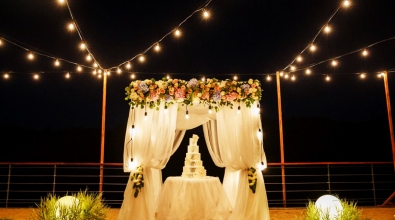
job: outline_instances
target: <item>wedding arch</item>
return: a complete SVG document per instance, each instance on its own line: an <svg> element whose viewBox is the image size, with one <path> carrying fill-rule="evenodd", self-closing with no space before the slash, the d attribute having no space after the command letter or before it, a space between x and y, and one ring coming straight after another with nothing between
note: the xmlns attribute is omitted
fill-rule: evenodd
<svg viewBox="0 0 395 220"><path fill-rule="evenodd" d="M194 78L188 81L184 80L163 78L162 80L149 79L132 81L126 88L126 100L129 101L130 109L125 136L125 143L123 156L124 172L130 172L130 179L127 184L124 194L124 200L119 214L118 219L141 219L154 220L157 199L163 183L161 170L165 167L169 159L178 148L186 132L184 131L203 125L204 137L210 155L216 166L225 168L223 187L229 199L233 209L229 219L243 219L247 220L264 219L270 219L267 198L262 174L259 170L266 167L267 162L263 147L259 100L260 102L262 89L259 80L242 81L209 79L203 81Z"/></svg>

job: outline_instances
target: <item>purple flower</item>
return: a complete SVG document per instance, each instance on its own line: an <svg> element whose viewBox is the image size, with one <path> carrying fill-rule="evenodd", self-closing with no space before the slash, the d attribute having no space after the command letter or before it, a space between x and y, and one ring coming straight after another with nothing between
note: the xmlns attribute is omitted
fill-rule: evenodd
<svg viewBox="0 0 395 220"><path fill-rule="evenodd" d="M242 85L241 86L241 90L242 88L244 92L248 92L250 88L250 85L248 84L244 84Z"/></svg>
<svg viewBox="0 0 395 220"><path fill-rule="evenodd" d="M191 88L195 88L198 84L198 80L196 78L192 78L187 84L187 86Z"/></svg>
<svg viewBox="0 0 395 220"><path fill-rule="evenodd" d="M139 90L140 90L144 93L148 92L149 91L149 87L147 86L145 82L140 82L139 87L138 86Z"/></svg>
<svg viewBox="0 0 395 220"><path fill-rule="evenodd" d="M213 100L216 101L220 101L221 99L221 95L220 91L214 91L213 96Z"/></svg>
<svg viewBox="0 0 395 220"><path fill-rule="evenodd" d="M169 102L169 101L173 100L173 96L172 96L168 94L166 94L165 97L165 101Z"/></svg>

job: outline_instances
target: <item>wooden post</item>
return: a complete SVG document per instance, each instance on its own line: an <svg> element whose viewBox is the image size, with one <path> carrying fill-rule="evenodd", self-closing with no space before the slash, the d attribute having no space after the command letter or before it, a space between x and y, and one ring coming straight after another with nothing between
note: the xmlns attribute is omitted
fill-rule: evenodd
<svg viewBox="0 0 395 220"><path fill-rule="evenodd" d="M104 158L105 138L105 128L106 108L106 97L107 77L107 71L104 71L103 78L103 88L102 107L102 116L101 135L101 144L100 163L100 175L99 192L101 193L103 190L103 184L104 164Z"/></svg>
<svg viewBox="0 0 395 220"><path fill-rule="evenodd" d="M386 99L387 109L388 118L390 133L391 142L393 159L394 169L395 172L395 142L392 117L391 109L390 98L388 82L388 75L386 71L382 73L384 74L383 75L385 90ZM394 193L381 205L385 205L391 201L395 196L395 191Z"/></svg>
<svg viewBox="0 0 395 220"><path fill-rule="evenodd" d="M278 70L276 73L277 90L278 108L279 126L280 146L281 165L282 185L283 202L283 206L286 207L286 191L285 178L284 159L284 152L283 133L282 113L281 98L280 78L280 73Z"/></svg>

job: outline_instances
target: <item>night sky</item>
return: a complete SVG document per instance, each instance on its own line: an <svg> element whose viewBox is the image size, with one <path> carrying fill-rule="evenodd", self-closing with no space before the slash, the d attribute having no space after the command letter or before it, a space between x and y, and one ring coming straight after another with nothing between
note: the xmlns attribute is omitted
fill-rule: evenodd
<svg viewBox="0 0 395 220"><path fill-rule="evenodd" d="M379 71L388 70L391 101L395 104L395 40L386 40L395 37L395 5L392 0L361 0L351 2L351 7L339 9L328 24L333 28L330 34L318 34L314 42L319 48L314 54L306 50L302 55L305 60L296 66L301 68L316 64L312 69L313 73L307 77L302 70L295 72L296 80L281 79L281 88L284 128L285 161L392 161L391 147L383 80L376 76ZM69 32L65 26L72 20L67 7L58 5L56 0L1 0L0 5L0 35L3 43L0 49L0 123L1 148L10 150L0 154L0 161L54 161L99 162L103 81L92 74L92 70L86 67L82 73L76 73L76 64L93 66L84 59L87 53L77 49L81 40L76 32ZM263 93L261 102L265 149L269 162L280 162L277 94L274 72L283 70L312 40L340 5L340 1L326 0L305 0L301 1L283 0L213 0L208 6L211 16L209 20L202 19L200 12L193 15L180 26L183 35L176 39L171 33L160 42L161 50L158 54L150 50L145 53L147 61L143 65L133 58L132 69L118 74L113 71L107 81L106 145L105 162L122 162L123 143L129 107L125 98L124 88L131 82L131 72L135 73L137 79L155 78L160 79L168 74L174 78L189 79L203 76L225 79L238 75L239 79L258 78L262 83ZM175 28L187 17L208 2L202 1L182 1L178 0L156 1L139 1L69 0L69 7L91 52L103 68L116 67L140 54ZM359 52L352 53L373 44L367 57L363 58ZM53 67L54 57L74 63L62 62L61 67ZM26 60L27 49L37 54L33 61ZM339 65L335 68L330 65L330 60L338 57ZM368 73L366 79L359 79L360 72ZM34 81L32 77L36 73L40 73L40 79ZM71 78L65 79L65 72L71 73ZM9 73L10 79L3 79L4 73ZM327 75L331 76L331 82L324 81ZM266 81L267 74L272 76L272 81ZM188 132L200 133L200 129ZM204 146L203 140L198 143Z"/></svg>

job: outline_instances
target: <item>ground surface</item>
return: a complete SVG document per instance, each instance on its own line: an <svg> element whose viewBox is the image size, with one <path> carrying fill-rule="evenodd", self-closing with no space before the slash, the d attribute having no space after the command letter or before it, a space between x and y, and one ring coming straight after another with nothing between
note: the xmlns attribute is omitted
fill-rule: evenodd
<svg viewBox="0 0 395 220"><path fill-rule="evenodd" d="M371 220L395 220L395 207L391 206L392 207L360 207L362 210L362 219L360 220L365 220L367 217ZM270 220L289 220L298 219L301 215L305 208L270 208ZM0 220L7 218L13 220L28 220L30 215L31 215L32 209L26 208L0 208ZM110 209L108 212L108 220L116 220L118 215L119 209Z"/></svg>

